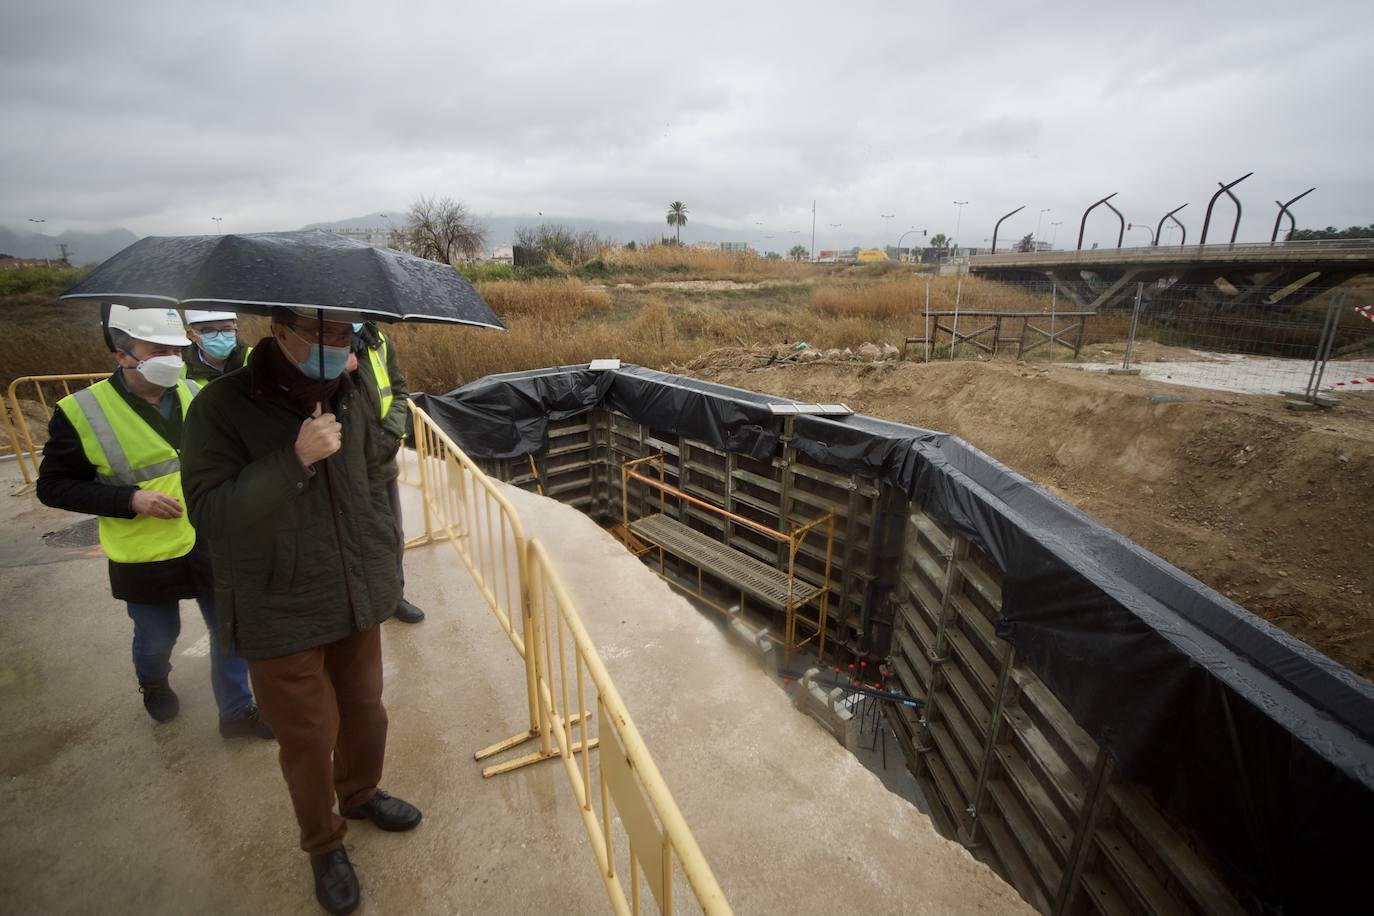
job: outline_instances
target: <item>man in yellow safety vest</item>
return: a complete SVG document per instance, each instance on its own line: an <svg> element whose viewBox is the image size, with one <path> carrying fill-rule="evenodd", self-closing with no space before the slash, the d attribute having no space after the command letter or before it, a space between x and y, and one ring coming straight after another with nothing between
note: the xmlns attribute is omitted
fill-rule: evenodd
<svg viewBox="0 0 1374 916"><path fill-rule="evenodd" d="M396 456L405 438L409 413L409 401L405 378L401 371L393 342L380 332L375 322L354 323L354 341L347 369L356 375L374 421L379 423L383 434L376 440L390 449L383 466L383 477L387 480L389 497L396 524L398 574L402 588L402 596L397 603L394 618L406 623L417 623L425 619L424 611L404 598L404 561L405 543L398 481L399 471Z"/></svg>
<svg viewBox="0 0 1374 916"><path fill-rule="evenodd" d="M186 309L184 314L187 326L187 335L193 343L182 353L185 364L182 377L208 382L243 366L253 348L238 338L237 313L230 311L214 311Z"/></svg>
<svg viewBox="0 0 1374 916"><path fill-rule="evenodd" d="M180 316L171 308L133 309L112 304L105 329L119 367L112 376L60 400L51 420L36 492L45 505L98 516L101 546L108 557L112 596L125 602L133 624L132 659L146 711L159 723L176 717L180 702L169 683L170 657L180 630L179 599L197 599L211 639L211 682L219 712L221 736L274 737L254 706L245 660L220 651L209 554L186 517L181 486L180 455L183 420L200 383L183 379L182 347L190 346Z"/></svg>

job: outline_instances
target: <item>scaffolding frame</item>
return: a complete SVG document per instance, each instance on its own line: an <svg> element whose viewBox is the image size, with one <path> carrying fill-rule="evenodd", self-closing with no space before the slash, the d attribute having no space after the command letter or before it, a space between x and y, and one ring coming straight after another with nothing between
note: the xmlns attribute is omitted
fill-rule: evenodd
<svg viewBox="0 0 1374 916"><path fill-rule="evenodd" d="M779 530L717 506L667 483L664 451L653 454L621 462L622 525L619 534L629 550L640 558L657 548L659 553L658 576L671 586L724 613L730 612L711 598L704 588L704 567L715 561L728 568L738 567L733 576L714 573L738 589L741 614L747 606L746 596L752 593L764 603L785 613L784 639L770 638L784 647L784 664L789 664L792 652L816 640L818 661L823 662L834 548L835 514L833 510L794 527L789 520L789 531ZM764 572L767 565L667 515L666 497L671 496L786 545L787 572L771 568L772 576ZM823 527L825 532L825 561L821 584L816 585L797 578L796 555L809 535ZM629 507L629 486L633 479L659 492L659 511L631 521ZM695 592L667 574L666 561L668 553L697 567L697 587ZM815 620L797 612L816 600L818 615ZM799 622L815 631L798 642L797 626ZM646 464L657 464L657 479L638 470ZM756 585L746 586L741 579L753 579ZM648 545L635 542L640 538Z"/></svg>

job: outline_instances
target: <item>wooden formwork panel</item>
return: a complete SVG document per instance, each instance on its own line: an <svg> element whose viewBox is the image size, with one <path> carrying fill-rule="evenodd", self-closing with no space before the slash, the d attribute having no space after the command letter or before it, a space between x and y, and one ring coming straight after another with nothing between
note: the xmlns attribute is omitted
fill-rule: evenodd
<svg viewBox="0 0 1374 916"><path fill-rule="evenodd" d="M887 716L942 833L960 841L1002 874L1031 903L1045 913L1243 913L1212 861L1154 803L1148 792L1123 780L1052 692L995 633L1001 606L1001 576L991 558L913 505L907 519L889 668L902 689L927 701L921 714L893 711Z"/></svg>

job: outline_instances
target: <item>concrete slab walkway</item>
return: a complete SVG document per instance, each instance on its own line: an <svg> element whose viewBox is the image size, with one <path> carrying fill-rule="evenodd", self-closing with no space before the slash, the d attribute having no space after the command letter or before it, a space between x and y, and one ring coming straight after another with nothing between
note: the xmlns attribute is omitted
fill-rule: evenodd
<svg viewBox="0 0 1374 916"><path fill-rule="evenodd" d="M0 469L0 753L0 895L4 911L19 913L317 913L308 873L271 743L247 739L225 742L217 734L203 626L187 602L172 679L183 701L179 719L157 726L143 712L129 661L130 624L121 605L109 597L105 560L90 548L49 546L41 536L81 520L40 506L31 494L12 495L20 480L8 462ZM1012 890L959 847L936 836L923 814L892 793L805 716L708 621L579 513L546 499L511 491L527 527L550 547L634 717L737 913L1001 913L1029 911ZM484 782L470 753L525 727L522 668L450 548L442 543L407 554L408 596L430 614L420 625L385 624L386 699L392 722L384 787L422 807L426 820L415 833L393 835L355 824L346 844L363 880L365 913L600 913L609 907L562 769L552 762Z"/></svg>

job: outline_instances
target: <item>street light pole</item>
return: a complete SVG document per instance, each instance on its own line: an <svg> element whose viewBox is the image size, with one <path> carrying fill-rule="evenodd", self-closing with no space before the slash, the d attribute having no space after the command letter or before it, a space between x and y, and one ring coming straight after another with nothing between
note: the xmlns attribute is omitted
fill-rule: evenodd
<svg viewBox="0 0 1374 916"><path fill-rule="evenodd" d="M956 201L952 202L958 209L956 219L956 228L952 242L951 248L957 257L957 240L961 223L962 209L969 201Z"/></svg>
<svg viewBox="0 0 1374 916"><path fill-rule="evenodd" d="M883 233L884 241L887 237L890 230L890 219L895 218L895 214L880 214L880 218L885 219L885 225Z"/></svg>
<svg viewBox="0 0 1374 916"><path fill-rule="evenodd" d="M1127 230L1129 231L1133 229L1144 229L1150 235L1152 247L1156 245L1156 238L1154 230L1146 225L1137 226L1130 222L1127 226Z"/></svg>
<svg viewBox="0 0 1374 916"><path fill-rule="evenodd" d="M28 218L27 221L35 224L40 227L38 231L41 232L41 225L46 222L46 219L32 218Z"/></svg>
<svg viewBox="0 0 1374 916"><path fill-rule="evenodd" d="M922 229L910 228L899 237L896 250L898 259L900 262L902 240L908 235L915 232L920 232L924 237L927 233L927 229Z"/></svg>
<svg viewBox="0 0 1374 916"><path fill-rule="evenodd" d="M1051 208L1044 208L1039 211L1039 215L1037 221L1037 229L1032 241L1040 241L1041 221L1045 213L1051 212Z"/></svg>
<svg viewBox="0 0 1374 916"><path fill-rule="evenodd" d="M1052 250L1057 239L1057 230L1060 225L1062 225L1062 221L1052 221L1051 224L1053 230L1051 244L1051 248Z"/></svg>
<svg viewBox="0 0 1374 916"><path fill-rule="evenodd" d="M217 229L217 234L222 234L222 217L211 217L212 221L216 223Z"/></svg>

